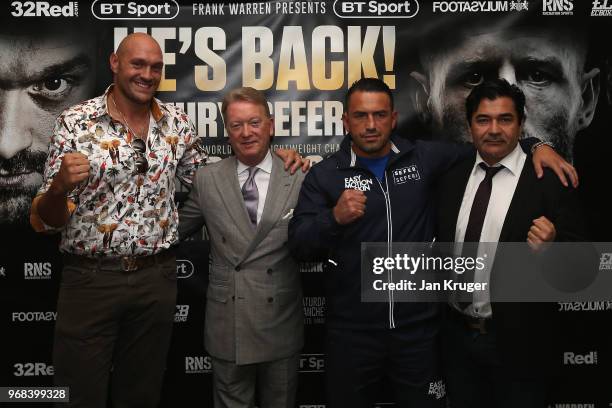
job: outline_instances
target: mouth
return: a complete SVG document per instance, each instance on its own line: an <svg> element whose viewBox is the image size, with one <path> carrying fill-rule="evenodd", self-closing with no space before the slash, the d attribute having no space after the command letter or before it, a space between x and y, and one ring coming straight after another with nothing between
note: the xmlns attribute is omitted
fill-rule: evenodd
<svg viewBox="0 0 612 408"><path fill-rule="evenodd" d="M254 140L250 141L242 142L241 145L248 148L249 147L254 146L257 142Z"/></svg>
<svg viewBox="0 0 612 408"><path fill-rule="evenodd" d="M380 134L366 134L362 136L362 139L367 142L374 142L380 139Z"/></svg>
<svg viewBox="0 0 612 408"><path fill-rule="evenodd" d="M6 170L2 169L0 171L0 188L8 188L19 189L34 186L40 185L42 182L42 175L36 172L32 171L24 171L17 173L12 173Z"/></svg>
<svg viewBox="0 0 612 408"><path fill-rule="evenodd" d="M153 88L153 84L137 80L133 81L137 88L144 90L149 91Z"/></svg>

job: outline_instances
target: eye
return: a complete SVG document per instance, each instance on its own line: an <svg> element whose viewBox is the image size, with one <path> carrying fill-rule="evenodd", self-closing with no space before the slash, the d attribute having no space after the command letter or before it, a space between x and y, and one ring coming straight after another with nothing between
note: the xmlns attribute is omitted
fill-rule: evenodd
<svg viewBox="0 0 612 408"><path fill-rule="evenodd" d="M484 81L484 75L480 72L473 72L466 74L462 79L464 86L469 87L474 87L480 84Z"/></svg>
<svg viewBox="0 0 612 408"><path fill-rule="evenodd" d="M58 99L64 97L72 88L72 81L66 78L60 77L50 78L40 82L34 84L30 86L29 93L42 97L49 99Z"/></svg>
<svg viewBox="0 0 612 408"><path fill-rule="evenodd" d="M254 119L249 122L249 124L251 127L258 128L261 124L261 120L259 119Z"/></svg>
<svg viewBox="0 0 612 408"><path fill-rule="evenodd" d="M526 77L527 81L531 82L538 85L545 85L551 82L553 78L552 77L552 76L545 72L540 70L535 69L528 72Z"/></svg>

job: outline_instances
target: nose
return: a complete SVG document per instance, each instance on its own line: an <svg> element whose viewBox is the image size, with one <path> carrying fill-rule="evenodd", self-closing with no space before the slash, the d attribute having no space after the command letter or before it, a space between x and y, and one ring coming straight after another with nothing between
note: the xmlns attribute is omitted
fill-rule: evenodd
<svg viewBox="0 0 612 408"><path fill-rule="evenodd" d="M367 125L366 123L367 129L376 129L375 119L374 118L374 114L370 113L367 117Z"/></svg>
<svg viewBox="0 0 612 408"><path fill-rule="evenodd" d="M497 119L494 119L490 121L489 130L488 128L488 133L492 135L496 135L500 133L500 127L499 127Z"/></svg>
<svg viewBox="0 0 612 408"><path fill-rule="evenodd" d="M499 78L507 80L510 84L515 84L517 83L516 78L516 72L514 66L508 61L504 61L502 65L499 70Z"/></svg>
<svg viewBox="0 0 612 408"><path fill-rule="evenodd" d="M37 121L30 111L29 105L33 103L25 90L16 89L0 93L0 158L5 159L9 159L18 153L30 147L33 141L33 130L30 124Z"/></svg>

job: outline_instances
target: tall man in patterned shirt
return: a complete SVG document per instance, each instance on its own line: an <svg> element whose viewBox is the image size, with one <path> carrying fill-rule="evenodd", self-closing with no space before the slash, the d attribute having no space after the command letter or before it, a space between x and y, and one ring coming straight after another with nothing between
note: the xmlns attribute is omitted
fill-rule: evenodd
<svg viewBox="0 0 612 408"><path fill-rule="evenodd" d="M64 254L64 267L58 302L56 328L53 356L56 385L70 387L70 407L106 407L108 397L115 407L157 407L172 327L176 296L176 265L172 248L178 241L178 214L174 200L174 177L189 185L197 168L205 159L196 147L197 139L195 128L183 111L172 105L162 103L153 97L161 78L163 63L162 52L156 41L146 34L136 33L125 38L109 59L114 82L103 95L72 107L59 116L51 142L42 186L32 205L31 223L37 231L62 231L60 249Z"/></svg>

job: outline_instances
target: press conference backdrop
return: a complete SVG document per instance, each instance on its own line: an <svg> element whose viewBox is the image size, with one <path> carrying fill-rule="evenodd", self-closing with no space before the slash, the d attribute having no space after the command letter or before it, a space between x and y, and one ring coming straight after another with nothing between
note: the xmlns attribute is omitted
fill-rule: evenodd
<svg viewBox="0 0 612 408"><path fill-rule="evenodd" d="M237 86L251 86L267 93L275 120L274 146L292 148L316 161L337 150L343 135L341 119L345 91L360 77L380 77L394 90L399 118L397 133L405 138L450 141L467 140L463 104L470 89L487 78L501 76L520 85L527 97L526 134L554 141L559 151L574 162L581 176L581 189L594 241L611 241L608 192L612 173L608 164L612 149L610 130L612 80L611 63L612 2L567 0L481 1L282 1L251 3L229 2L178 3L172 0L94 1L4 1L0 7L0 266L2 341L0 352L0 386L52 385L53 369L51 354L57 295L61 272L61 258L57 252L57 237L37 236L26 223L29 203L39 184L54 118L68 106L101 93L111 81L107 57L127 33L147 32L157 39L163 49L165 66L158 98L182 106L196 125L203 146L213 161L231 155L219 110L223 93ZM207 242L198 240L182 243L177 263L179 289L172 345L169 354L162 400L165 407L211 406L211 363L202 341L208 265ZM559 303L565 333L556 340L564 351L557 359L559 378L550 403L551 407L612 407L610 343L612 302ZM299 407L326 407L323 387L325 306L321 264L302 264L306 341L300 362L298 401ZM392 405L384 392L380 393L380 406ZM178 183L179 196L188 191Z"/></svg>

